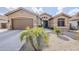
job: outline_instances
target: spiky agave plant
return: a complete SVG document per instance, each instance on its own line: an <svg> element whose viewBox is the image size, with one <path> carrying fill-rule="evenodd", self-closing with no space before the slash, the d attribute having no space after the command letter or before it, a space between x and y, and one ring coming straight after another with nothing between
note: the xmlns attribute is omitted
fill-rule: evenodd
<svg viewBox="0 0 79 59"><path fill-rule="evenodd" d="M24 30L21 34L20 39L21 37L21 41L23 41L25 39L30 41L31 45L34 49L36 51L42 50L41 49L41 45L40 47L41 41L42 40L44 40L45 43L48 43L48 36L46 32L45 32L43 28L41 28L35 27L35 28ZM35 45L34 46L34 41L32 40L34 40L38 43Z"/></svg>

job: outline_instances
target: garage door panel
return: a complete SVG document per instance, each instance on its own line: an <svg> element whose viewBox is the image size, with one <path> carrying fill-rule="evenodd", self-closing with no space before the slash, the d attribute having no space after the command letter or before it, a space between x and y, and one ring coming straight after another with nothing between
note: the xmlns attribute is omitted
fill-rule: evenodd
<svg viewBox="0 0 79 59"><path fill-rule="evenodd" d="M27 26L32 27L33 27L33 20L31 19L17 19L13 20L13 28L16 29L25 29Z"/></svg>

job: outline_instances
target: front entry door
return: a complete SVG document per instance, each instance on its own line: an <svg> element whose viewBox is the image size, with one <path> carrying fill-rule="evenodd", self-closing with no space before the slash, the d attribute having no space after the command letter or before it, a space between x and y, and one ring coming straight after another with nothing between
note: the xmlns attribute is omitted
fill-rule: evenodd
<svg viewBox="0 0 79 59"><path fill-rule="evenodd" d="M43 26L44 28L48 28L48 21L43 21Z"/></svg>

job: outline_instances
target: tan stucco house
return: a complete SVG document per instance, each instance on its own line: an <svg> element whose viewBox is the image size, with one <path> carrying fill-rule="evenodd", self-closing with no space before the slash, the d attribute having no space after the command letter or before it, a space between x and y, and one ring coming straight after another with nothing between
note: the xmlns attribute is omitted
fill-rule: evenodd
<svg viewBox="0 0 79 59"><path fill-rule="evenodd" d="M69 29L69 20L71 17L70 16L66 14L61 12L61 13L58 14L53 17L50 21L52 23L50 23L52 27L57 27L61 29L63 31L65 31Z"/></svg>
<svg viewBox="0 0 79 59"><path fill-rule="evenodd" d="M66 31L70 29L71 22L72 24L73 22L71 21L75 20L76 22L76 19L78 23L79 21L79 13L75 14L77 15L72 16L72 17L62 12L54 16L51 15L47 13L44 13L40 14L40 15L33 12L25 9L26 8L19 7L21 8L18 8L14 10L10 11L3 16L0 16L0 28L14 29L25 29L26 27L30 27L30 28L39 26L43 26L45 28L53 28L57 27L61 29L62 31Z"/></svg>
<svg viewBox="0 0 79 59"><path fill-rule="evenodd" d="M9 29L25 29L27 27L32 27L30 28L37 26L37 20L38 16L34 13L33 13L30 11L23 8L18 8L18 9L11 11L5 14L8 18L9 19L8 28Z"/></svg>

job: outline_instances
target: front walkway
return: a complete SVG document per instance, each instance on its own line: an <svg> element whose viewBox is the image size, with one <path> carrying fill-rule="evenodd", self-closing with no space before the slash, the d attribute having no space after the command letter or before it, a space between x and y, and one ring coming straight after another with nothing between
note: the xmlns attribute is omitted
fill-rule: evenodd
<svg viewBox="0 0 79 59"><path fill-rule="evenodd" d="M43 51L68 51L75 50L73 51L79 50L79 41L77 40L71 39L67 39L67 40L63 38L63 39L56 36L58 35L50 33L49 36L49 47L48 48L44 48Z"/></svg>

